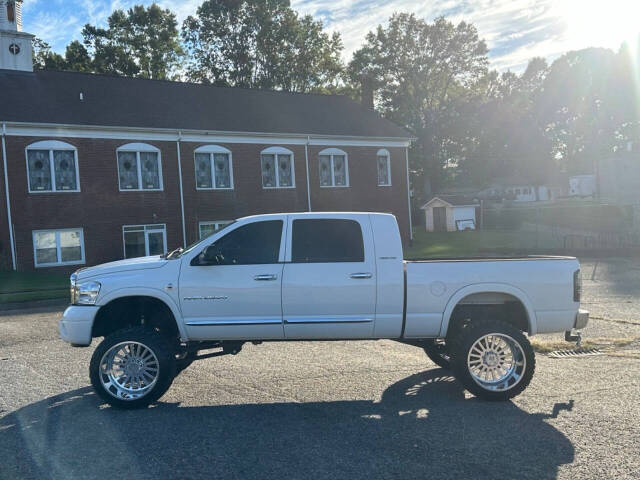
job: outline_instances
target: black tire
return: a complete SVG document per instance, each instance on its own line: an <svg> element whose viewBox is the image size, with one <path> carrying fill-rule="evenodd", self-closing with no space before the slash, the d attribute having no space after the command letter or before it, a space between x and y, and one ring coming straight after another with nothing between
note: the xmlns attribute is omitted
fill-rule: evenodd
<svg viewBox="0 0 640 480"><path fill-rule="evenodd" d="M451 356L446 345L442 340L432 339L428 339L423 344L423 349L430 360L443 369L451 369Z"/></svg>
<svg viewBox="0 0 640 480"><path fill-rule="evenodd" d="M148 327L138 326L117 331L105 338L98 346L92 356L90 364L90 376L91 382L97 394L107 403L115 407L126 409L143 408L156 401L169 389L176 375L176 359L168 341L156 331ZM134 399L126 399L116 398L115 394L110 393L102 384L101 377L106 378L104 373L100 369L100 364L105 354L114 346L123 342L137 342L153 352L158 362L158 371L155 384L144 396Z"/></svg>
<svg viewBox="0 0 640 480"><path fill-rule="evenodd" d="M455 337L450 348L453 354L452 368L454 375L463 385L466 389L478 398L491 401L503 401L511 399L524 391L529 384L535 371L535 356L532 346L524 334L519 330L503 322L487 320L472 321L461 329ZM476 341L485 336L486 335L495 334L508 337L520 347L522 354L516 349L517 356L521 358L512 379L501 383L501 389L491 389L490 384L481 385L473 376L468 365L469 353Z"/></svg>

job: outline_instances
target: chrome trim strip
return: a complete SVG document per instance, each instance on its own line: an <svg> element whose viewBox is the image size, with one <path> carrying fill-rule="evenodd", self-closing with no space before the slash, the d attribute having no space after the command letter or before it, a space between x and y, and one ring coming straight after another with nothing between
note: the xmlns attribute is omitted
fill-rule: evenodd
<svg viewBox="0 0 640 480"><path fill-rule="evenodd" d="M254 320L239 320L235 321L221 320L197 320L187 321L185 325L192 326L235 326L258 325L278 325L282 324L282 320L272 319L265 319L263 320L258 319Z"/></svg>
<svg viewBox="0 0 640 480"><path fill-rule="evenodd" d="M351 319L347 318L343 319L329 318L319 318L317 319L302 319L284 320L284 324L323 324L346 323L370 323L374 320L370 318L361 318Z"/></svg>

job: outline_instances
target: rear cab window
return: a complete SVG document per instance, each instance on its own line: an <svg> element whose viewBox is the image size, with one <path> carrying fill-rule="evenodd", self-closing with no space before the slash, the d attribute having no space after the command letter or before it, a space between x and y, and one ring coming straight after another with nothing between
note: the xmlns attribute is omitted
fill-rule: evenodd
<svg viewBox="0 0 640 480"><path fill-rule="evenodd" d="M364 251L365 250L362 229L358 221L347 219L295 219L292 223L292 242L291 263L329 263L364 262L365 258Z"/></svg>

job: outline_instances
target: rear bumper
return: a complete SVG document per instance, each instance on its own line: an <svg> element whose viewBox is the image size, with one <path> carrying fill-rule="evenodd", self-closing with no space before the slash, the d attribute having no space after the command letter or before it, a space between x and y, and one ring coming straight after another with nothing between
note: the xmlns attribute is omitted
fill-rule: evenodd
<svg viewBox="0 0 640 480"><path fill-rule="evenodd" d="M94 319L100 307L94 306L75 306L73 305L68 307L63 314L63 318L59 322L59 333L62 340L71 344L81 346L86 346L90 345L92 337L91 335Z"/></svg>
<svg viewBox="0 0 640 480"><path fill-rule="evenodd" d="M587 326L589 319L589 312L586 310L580 309L576 315L574 326L574 328L578 330L582 329Z"/></svg>

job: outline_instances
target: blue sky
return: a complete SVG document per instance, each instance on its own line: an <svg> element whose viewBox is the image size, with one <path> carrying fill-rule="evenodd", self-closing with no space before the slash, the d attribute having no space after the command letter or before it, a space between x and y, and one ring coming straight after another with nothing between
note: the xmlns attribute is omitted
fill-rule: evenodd
<svg viewBox="0 0 640 480"><path fill-rule="evenodd" d="M352 52L360 46L365 34L379 24L384 24L392 13L400 11L412 12L428 21L442 14L453 21L465 20L474 23L489 46L492 66L498 69L520 71L532 56L541 56L553 59L565 51L593 46L617 49L623 41L636 38L640 30L640 0L326 0L292 0L292 6L301 13L310 14L322 19L328 30L341 32L345 48L345 60L349 59ZM81 38L80 32L85 23L104 25L106 19L115 8L127 8L135 4L151 4L153 0L24 0L24 30L34 34L51 44L56 51L63 52L66 44L72 40ZM194 12L202 0L158 0L159 5L172 9L177 15L179 22Z"/></svg>

